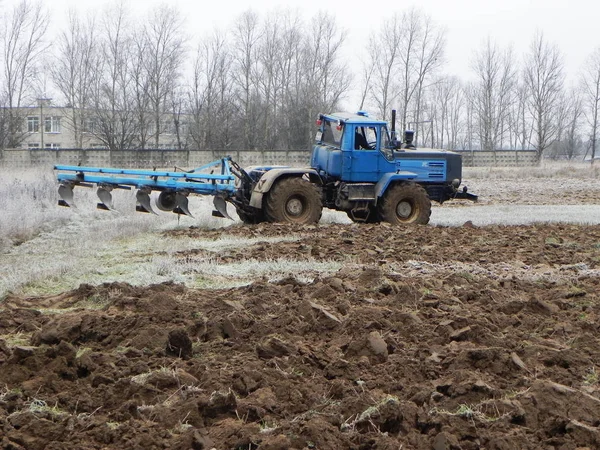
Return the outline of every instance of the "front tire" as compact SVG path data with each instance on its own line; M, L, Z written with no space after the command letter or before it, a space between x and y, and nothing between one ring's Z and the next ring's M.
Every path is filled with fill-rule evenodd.
M389 188L383 198L380 208L380 213L384 221L394 225L417 224L426 224L429 222L431 213L431 201L425 189L421 186L411 182L394 185Z
M310 224L319 222L322 212L322 202L320 193L316 186L303 178L294 177L281 180L274 185L269 192L265 202L264 208L266 217L270 222L276 222L302 224Z

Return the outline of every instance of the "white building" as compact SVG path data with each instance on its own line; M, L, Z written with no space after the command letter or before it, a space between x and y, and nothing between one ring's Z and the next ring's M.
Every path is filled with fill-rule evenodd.
M30 149L49 149L86 148L107 148L97 124L98 120L94 116L91 111L83 121L83 128L80 132L81 140L81 146L77 142L74 124L74 110L70 108L46 105L41 102L39 106L19 108L19 112L25 122L21 142L21 148ZM158 149L177 149L185 145L178 139L172 118L168 115L161 123L161 133L159 137ZM154 130L155 126L150 120L146 128L146 141L145 148L155 148ZM187 143L187 127L183 126L180 129L180 136L185 133L183 140Z

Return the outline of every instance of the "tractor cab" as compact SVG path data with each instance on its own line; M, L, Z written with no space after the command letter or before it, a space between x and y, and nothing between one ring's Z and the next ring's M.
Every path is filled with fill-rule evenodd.
M329 177L336 177L343 181L358 182L378 182L383 172L395 171L394 154L398 145L388 129L387 122L371 118L364 112L359 112L355 114L347 113L337 113L321 115L317 121L318 129L310 165Z
M417 149L413 144L413 134L410 130L404 133L404 142L399 142L394 127L395 111L392 111L392 129L388 128L387 122L369 117L365 112L343 113L321 114L317 121L318 130L312 154L311 167L317 171L325 183L332 182L374 184L377 197L382 195L389 184L398 181L412 181L425 187L431 199L441 203L450 198L457 198L456 188L461 184L462 163L460 154L451 151L435 149Z

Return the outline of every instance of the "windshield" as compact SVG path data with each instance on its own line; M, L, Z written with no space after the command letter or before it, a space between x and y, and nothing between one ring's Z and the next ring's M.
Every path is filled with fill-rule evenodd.
M381 141L380 148L383 153L388 160L394 160L393 149L388 132L387 127L383 126L381 128Z

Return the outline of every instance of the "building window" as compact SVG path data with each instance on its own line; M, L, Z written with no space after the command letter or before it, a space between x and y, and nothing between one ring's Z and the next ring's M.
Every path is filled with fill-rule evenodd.
M28 149L39 149L40 147L40 143L28 143Z
M58 143L46 143L45 146L46 150L47 149L57 150L60 149L60 144Z
M160 125L161 127L161 134L166 135L171 135L175 134L175 125L173 121L169 119L165 119L167 120L162 120Z
M155 134L156 130L155 123L152 121L151 121L147 123L146 128L147 134L151 136Z
M93 117L88 117L84 119L83 130L83 132L88 133L95 133L99 132L98 122L97 118Z
M44 118L44 132L49 133L59 133L61 132L60 127L60 117L53 116L49 116Z
M27 118L28 128L28 132L31 133L35 133L39 132L39 124L40 122L39 117L35 116L31 116Z

